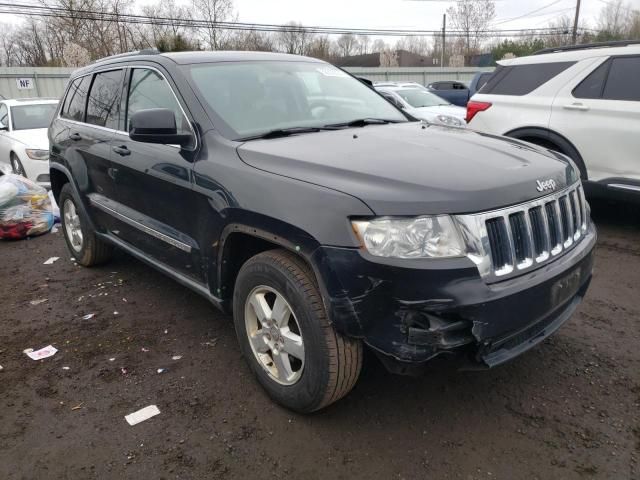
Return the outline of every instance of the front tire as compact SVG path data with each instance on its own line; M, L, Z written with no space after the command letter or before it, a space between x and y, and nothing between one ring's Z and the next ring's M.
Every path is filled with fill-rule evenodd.
M78 206L78 202L74 196L71 186L67 183L62 187L59 198L61 223L64 237L69 251L81 266L89 267L107 262L111 258L112 252L112 246L100 240L96 235L84 213Z
M233 305L235 327L241 349L251 369L268 394L278 403L289 409L303 413L309 413L323 408L345 396L355 385L361 369L363 358L362 342L344 337L334 330L327 317L314 275L310 269L299 257L285 250L272 250L256 255L243 265L236 280Z
M24 177L27 178L26 172L21 162L13 152L10 157L10 163L12 168L12 172L16 175L19 175Z

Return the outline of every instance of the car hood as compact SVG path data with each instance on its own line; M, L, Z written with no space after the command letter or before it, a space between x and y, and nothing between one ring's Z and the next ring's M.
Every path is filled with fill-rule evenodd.
M481 212L527 201L550 193L537 191L537 181L554 180L558 190L577 180L575 171L565 157L517 140L494 136L466 129L440 127L412 122L298 135L277 139L249 141L238 146L238 153L243 161L256 168L347 193L363 201L378 215L408 215Z
M47 134L47 128L42 129L16 130L10 132L9 136L14 139L25 145L26 148L49 150L49 144Z
M466 113L466 109L458 106L452 105L442 105L440 106L432 106L428 107L412 108L412 114L414 112L418 114L425 112L434 115L447 115L455 117L465 121Z

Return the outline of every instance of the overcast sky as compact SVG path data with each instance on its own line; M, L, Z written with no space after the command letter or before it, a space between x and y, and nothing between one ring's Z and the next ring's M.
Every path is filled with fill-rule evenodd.
M293 20L307 25L361 28L397 28L433 30L441 28L442 15L455 1L430 0L241 0L234 0L240 20L246 22L281 24ZM496 0L497 17L494 22L494 28L502 29L525 28L544 28L550 20L565 15L573 16L576 0ZM582 0L582 19L592 26L596 26L598 13L608 0ZM0 14L0 21L16 23L18 18ZM640 9L640 0L626 0L635 7ZM137 0L138 5L153 3L153 0ZM18 3L36 3L32 0L22 0ZM190 3L189 0L177 0L181 3Z

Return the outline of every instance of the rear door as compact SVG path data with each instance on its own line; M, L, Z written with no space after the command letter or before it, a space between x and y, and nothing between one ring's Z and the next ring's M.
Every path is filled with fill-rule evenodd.
M640 55L620 56L603 59L597 68L589 70L589 74L565 86L559 93L554 102L550 124L550 128L568 138L579 151L585 163L590 180L598 181L608 179L628 179L640 181L640 79Z
M196 136L186 113L164 72L152 67L135 67L128 70L125 101L123 105L124 125L128 125L129 118L137 111L156 108L167 108L174 112L178 133L190 133L194 141L183 149L178 146L146 143L132 141L127 133L119 131L113 140L113 160L117 173L117 207L122 223L119 229L119 236L127 242L180 273L198 281L203 281L204 273L200 268L200 252L196 241L198 225L195 207L195 193L192 187L192 173Z
M114 134L119 113L112 97L120 95L122 73L121 69L83 76L73 81L69 88L60 113L60 119L53 136L54 144L52 148L59 150L74 178L81 193L87 196L93 219L104 229L109 230L114 227L113 217L105 210L99 208L95 200L101 198L112 199L115 195L115 183L112 170L110 141Z

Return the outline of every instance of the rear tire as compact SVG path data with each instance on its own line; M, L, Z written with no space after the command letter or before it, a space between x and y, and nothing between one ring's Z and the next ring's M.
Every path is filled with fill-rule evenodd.
M111 258L113 249L112 246L104 242L97 237L88 220L85 216L82 209L78 207L79 203L75 197L71 186L67 183L62 187L59 198L59 204L63 235L69 251L81 266L89 267L105 263Z
M289 409L303 413L309 413L323 408L345 396L354 386L360 373L363 359L363 348L360 341L347 338L336 332L328 320L313 272L302 259L285 250L271 250L252 257L241 268L235 284L233 308L235 328L242 352L252 371L268 394L278 403ZM296 339L294 344L288 344L292 339ZM279 368L283 364L284 375Z

